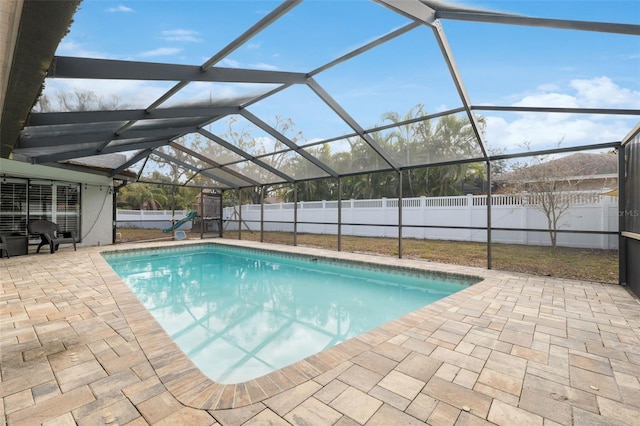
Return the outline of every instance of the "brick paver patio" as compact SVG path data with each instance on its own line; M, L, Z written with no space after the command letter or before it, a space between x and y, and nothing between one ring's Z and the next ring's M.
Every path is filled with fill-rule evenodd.
M621 286L547 278L473 268L304 248L295 249L313 254L481 276L484 281L365 334L264 377L235 385L216 384L203 375L182 353L100 255L101 251L156 246L151 243L61 250L54 254L35 254L0 260L0 313L1 371L0 393L3 424L86 425L186 424L191 425L417 425L640 425L640 302ZM292 249L268 244L215 240L223 243L282 250ZM193 240L168 244L192 244Z

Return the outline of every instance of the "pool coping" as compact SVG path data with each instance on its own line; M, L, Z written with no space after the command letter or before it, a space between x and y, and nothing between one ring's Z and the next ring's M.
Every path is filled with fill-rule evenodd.
M351 365L350 361L380 344L417 326L429 317L442 314L453 306L468 301L477 295L486 291L509 275L515 274L462 266L438 264L429 262L353 253L349 253L297 246L294 250L308 250L313 252L312 256L347 261L421 270L436 273L481 278L482 280L462 290L319 353L312 355L283 368L249 381L233 384L216 383L204 374L188 357L109 265L102 255L111 252L118 252L150 248L138 244L127 248L120 246L108 246L92 255L94 262L107 282L108 287L150 363L166 388L179 402L191 408L207 410L221 410L245 407L265 400L313 379L320 382L328 382ZM213 244L255 249L280 253L291 253L293 247L233 240L216 240L209 243L198 240L186 240L170 244L173 246ZM459 272L449 272L453 268Z

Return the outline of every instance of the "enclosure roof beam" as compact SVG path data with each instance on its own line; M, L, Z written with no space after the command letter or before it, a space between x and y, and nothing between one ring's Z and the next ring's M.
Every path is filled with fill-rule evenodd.
M634 126L634 127L622 140L622 146L624 146L631 142L639 133L640 135L640 122Z
M174 141L168 143L172 148L194 157L215 168L218 168L226 173L230 174L254 186L260 185L260 183L232 169L225 167L213 160L205 156Z
M245 151L229 143L223 139L209 132L204 129L200 128L198 132L207 138L219 144L225 148L237 154L259 166L280 177L287 182L292 183L296 180L282 172L268 164L256 158L249 154Z
M404 0L372 0L376 3L378 3L391 10L412 20L431 26L437 20L436 9L417 0L410 1Z
M481 111L496 111L519 112L561 113L593 114L616 115L635 115L640 116L640 109L622 109L600 108L584 108L562 107L542 107L520 106L510 106L474 105L470 109Z
M250 28L208 60L200 67L203 72L205 72L257 34L281 17L303 0L286 0ZM166 92L145 109L150 112L156 109L162 104L190 83L190 80L182 80ZM137 121L131 120L120 128L116 133L121 134L133 125Z
M153 154L165 160L173 163L179 166L192 171L203 175L211 179L216 180L234 189L238 189L239 185L230 182L211 173L207 171L204 171L196 167L176 158L157 150L154 150Z
M384 43L408 32L420 26L420 24L416 22L412 22L385 35L350 52L312 71L308 75L308 77L312 77L324 71L348 60L374 48Z
M297 153L332 177L338 177L338 173L333 170L325 164L303 149L300 148L292 141L272 127L245 109L242 109L241 115L266 132L287 146L292 150Z
M97 143L109 141L143 138L153 138L166 137L167 140L197 131L197 126L186 126L184 127L166 128L136 129L130 130L126 135L122 136L115 135L112 131L89 133L66 134L40 138L29 138L21 139L18 149L41 148L52 146L68 145L69 149L73 149L72 145L87 143ZM97 152L106 152L103 148Z
M431 6L418 0L411 1L401 0L375 0L376 2L409 18L422 23L430 27L439 46L450 73L454 84L456 88L483 155L486 159L488 155L484 138L480 125L477 119L471 111L471 102L463 83L462 78L454 59L447 39L441 24L438 18L435 4Z
M54 154L30 157L33 164L43 164L70 160L84 157L88 157L96 154L95 148L90 148L86 149L69 151ZM115 146L106 148L102 153L106 154L123 152L135 150L154 148L168 144L168 139L153 139L129 144Z
M350 116L341 106L341 105L330 96L311 76L308 80L309 87L350 127L364 140L368 143L371 148L388 164L395 170L399 171L399 166L373 139L370 135L368 135L355 119Z
M31 113L27 125L29 127L78 124L123 121L132 120L141 121L146 120L188 118L195 117L220 117L236 113L241 109L238 106L226 107L194 107L157 109L151 112L147 112L143 109L129 110L95 111L61 112Z
M448 10L437 11L437 18L444 19L502 24L561 29L622 34L631 35L640 35L640 25L630 24L598 22L555 19L528 17L523 16L494 13L484 13Z
M151 147L146 149L142 150L124 163L118 168L113 170L109 175L109 177L113 177L126 170L130 166L136 163L142 159L150 154L153 150Z
M201 67L202 71L206 71L217 63L223 59L282 16L294 7L298 5L303 0L289 0L282 3L241 35L226 46L215 55L205 62ZM151 111L155 109L176 93L187 85L191 81L183 80L178 83L172 88L150 105L146 111Z
M124 80L167 81L227 82L234 83L295 84L305 84L307 75L303 73L277 71L212 67L205 72L200 66L116 60L56 56L52 65L49 69L47 76L53 78L94 79Z
M465 87L447 39L443 29L438 20L432 28L434 35L443 55L453 81L466 112L468 118L481 150L484 157L488 159L488 154L483 132L480 128L480 124L477 118L471 109L471 102Z

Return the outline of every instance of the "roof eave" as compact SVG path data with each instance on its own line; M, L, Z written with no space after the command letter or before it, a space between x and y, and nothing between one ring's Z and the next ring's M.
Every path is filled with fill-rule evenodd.
M9 76L0 123L0 157L9 158L18 141L21 132L31 110L41 93L44 79L59 43L66 34L72 22L72 18L81 0L62 0L58 1L25 1L22 8L16 44L12 56L9 60Z

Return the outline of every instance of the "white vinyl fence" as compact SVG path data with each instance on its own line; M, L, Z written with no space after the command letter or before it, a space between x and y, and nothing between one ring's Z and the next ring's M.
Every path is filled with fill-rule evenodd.
M486 229L455 229L438 227L468 227L487 228L487 196L468 196L404 198L402 208L402 237L407 238L452 240L486 242L487 234ZM363 236L377 236L398 238L398 199L375 199L371 200L343 200L341 213L342 235ZM595 192L584 192L570 195L572 202L569 208L561 218L558 230L618 232L618 198ZM514 195L492 194L491 223L492 228L510 228L547 229L547 218L532 202L527 195ZM297 213L297 233L338 234L338 201L319 201L314 202L298 202ZM586 248L617 249L618 243L617 235L586 234L580 233L558 233L557 242L559 246ZM264 205L264 231L293 232L294 203L279 203ZM492 242L538 245L551 245L548 232L492 230ZM243 205L241 214L243 230L249 229L256 231L260 229L261 205ZM238 230L238 208L229 207L224 210L225 230Z
M166 229L172 225L172 220L179 221L188 215L189 211L185 210L130 210L118 209L116 217L117 227L122 228ZM192 221L188 221L177 229L188 230L192 228Z
M485 229L453 229L440 227L466 227L487 228L487 196L465 196L404 198L402 208L403 238L434 239L487 242L487 233ZM398 238L398 199L382 199L366 200L342 200L342 235L387 237ZM618 232L618 198L594 192L571 193L572 204L560 220L559 229ZM528 195L492 194L491 222L492 228L512 228L547 229L547 217L534 206ZM318 201L313 202L299 202L297 210L298 233L338 234L338 201ZM117 210L117 226L123 228L148 228L163 229L170 226L172 220L179 220L188 215L187 211ZM618 235L571 233L558 233L557 245L561 246L585 248L618 249ZM293 232L294 203L264 204L264 231ZM493 229L492 242L538 245L550 245L549 232L519 231L504 231ZM260 231L261 205L242 205L242 229ZM224 230L238 230L238 208L228 207L223 210ZM189 220L180 229L189 230L192 224Z

